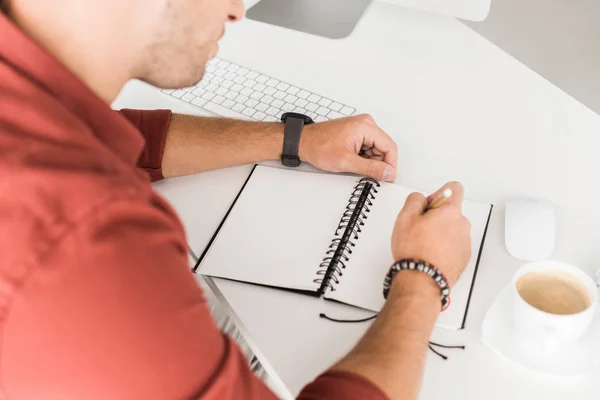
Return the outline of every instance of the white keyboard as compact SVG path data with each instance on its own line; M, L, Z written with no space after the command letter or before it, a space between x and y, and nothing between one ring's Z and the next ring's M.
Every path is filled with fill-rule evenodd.
M214 58L208 63L204 77L197 85L177 90L166 89L161 91L171 96L223 117L261 121L278 121L284 112L298 112L309 116L316 122L320 122L353 115L356 110L349 106L281 81L271 77L219 58Z

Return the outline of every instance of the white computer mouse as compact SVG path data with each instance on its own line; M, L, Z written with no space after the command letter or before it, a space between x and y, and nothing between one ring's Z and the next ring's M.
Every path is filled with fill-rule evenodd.
M553 206L547 202L536 200L515 200L506 203L505 216L505 236L506 248L511 255L522 260L533 261L543 260L550 257L555 247L556 224L555 219L555 211Z

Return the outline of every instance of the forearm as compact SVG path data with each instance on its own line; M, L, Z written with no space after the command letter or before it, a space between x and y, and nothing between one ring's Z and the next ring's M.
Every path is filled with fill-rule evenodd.
M430 334L440 309L439 289L429 276L415 271L403 271L396 276L387 301L376 320L354 349L331 369L352 372L368 379L377 385L392 399L416 399L419 389Z
M168 131L162 163L164 177L172 177L268 160L274 160L279 158L281 154L283 141L283 123L264 123L220 118L202 117L174 114Z

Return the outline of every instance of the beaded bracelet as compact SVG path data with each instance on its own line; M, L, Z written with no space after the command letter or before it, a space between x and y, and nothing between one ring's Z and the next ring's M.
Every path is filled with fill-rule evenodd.
M392 265L384 280L383 291L384 298L387 299L393 278L399 271L406 270L416 270L427 274L432 277L441 290L441 299L442 311L446 310L450 303L450 289L446 279L443 274L432 265L422 260L406 259L402 259Z

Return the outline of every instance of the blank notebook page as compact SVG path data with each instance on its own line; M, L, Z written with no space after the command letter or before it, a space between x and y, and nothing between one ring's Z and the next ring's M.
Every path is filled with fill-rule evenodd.
M335 287L335 292L325 292L325 297L378 312L384 303L382 291L384 278L394 260L391 251L391 236L397 216L404 204L406 197L413 191L397 185L382 183L377 194L361 232L345 269L339 283ZM452 289L450 307L439 316L436 326L459 330L462 326L477 262L478 255L490 211L490 204L463 201L462 212L471 222L472 257L464 273Z
M341 215L357 181L357 177L309 173L293 172L282 169L256 166L250 178L205 258L200 269L201 274L290 289L317 291L321 285L313 282L333 237Z

